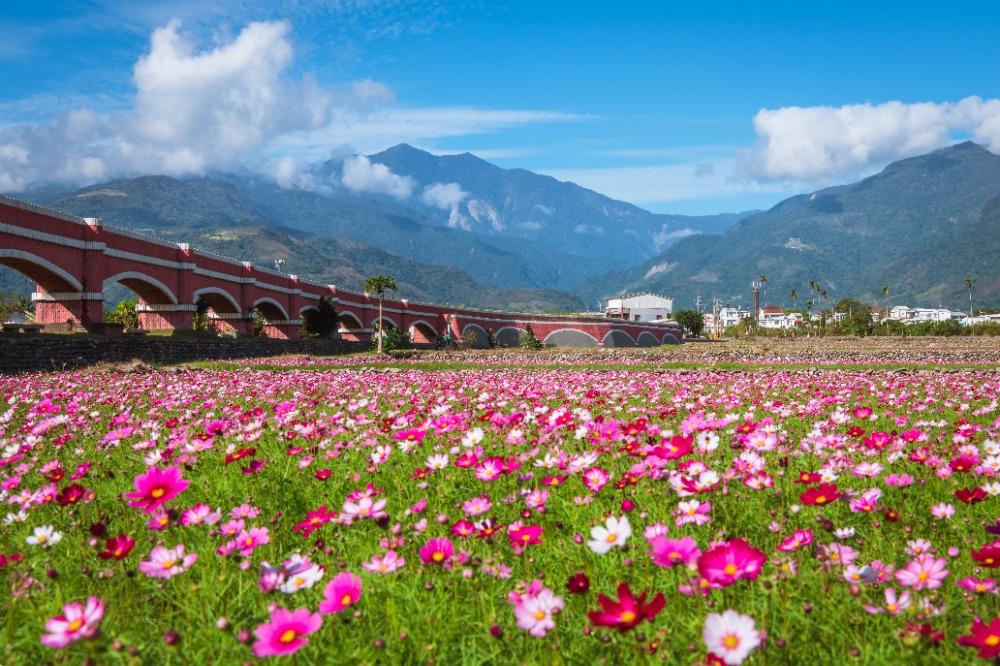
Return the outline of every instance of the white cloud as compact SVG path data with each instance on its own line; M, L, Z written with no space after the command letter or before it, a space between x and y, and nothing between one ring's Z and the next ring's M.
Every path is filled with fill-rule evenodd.
M117 110L98 114L85 105L47 121L0 123L0 190L15 191L43 181L82 185L116 177L143 174L185 175L243 166L270 173L288 186L318 189L330 186L311 177L302 163L326 159L334 147L350 146L353 152L372 152L401 141L480 133L526 124L572 120L581 116L548 111L485 109L467 107L395 108L393 91L383 83L367 79L324 90L308 77L296 79L288 74L294 55L287 21L249 23L233 38L218 37L211 48L200 50L175 19L152 32L149 51L133 67L134 97L125 104L100 106ZM386 170L355 160L345 177L354 187L408 198L414 186Z
M840 106L794 107L758 111L754 119L754 127L759 139L758 147L742 152L742 167L752 176L765 179L789 178L820 183L857 176L880 168L892 161L925 153L948 144L958 135L967 135L996 152L1000 150L1000 100L969 97L955 103L922 103L908 104L896 101L875 105L869 103Z
M341 182L348 188L356 192L366 192L386 194L399 199L405 199L410 197L416 184L412 178L395 174L388 166L378 163L372 163L365 155L357 155L344 161Z
M425 187L421 196L421 201L427 205L449 211L448 225L455 228L468 228L468 222L460 212L459 207L462 201L468 197L469 193L462 190L460 184L453 182L447 183L434 183Z

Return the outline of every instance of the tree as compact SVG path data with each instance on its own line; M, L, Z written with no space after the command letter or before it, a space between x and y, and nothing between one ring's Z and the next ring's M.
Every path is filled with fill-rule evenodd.
M970 304L969 315L971 318L973 315L973 298L972 293L974 285L974 281L971 277L967 277L964 281L965 286L969 291L969 300Z
M885 299L885 319L888 319L890 309L888 297L889 297L889 285L883 285L882 290L883 295Z
M696 337L700 335L704 326L704 318L702 313L694 310L681 310L674 313L674 318L692 337Z
M386 291L397 291L397 286L393 277L388 275L375 275L366 279L363 285L363 291L367 294L377 295L379 303L378 336L377 352L381 354L384 351L383 338L383 304L384 296Z
M862 302L852 298L843 298L834 306L834 312L840 313L844 315L839 327L855 335L866 335L871 333L873 327L872 322L872 314L870 306Z
M315 309L306 310L303 316L304 320L303 327L306 333L321 337L328 337L334 333L338 328L339 322L339 316L334 307L331 300L324 295L320 300Z
M139 328L139 316L136 310L138 300L123 300L118 302L114 308L105 314L105 319L110 323L122 325L124 330L135 330Z

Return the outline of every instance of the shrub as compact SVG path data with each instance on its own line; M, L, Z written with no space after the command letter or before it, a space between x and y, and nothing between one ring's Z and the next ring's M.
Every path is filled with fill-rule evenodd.
M412 345L412 339L407 333L395 328L385 328L383 334L382 347L382 351L386 352L409 349ZM371 351L379 351L379 335L377 331L372 337Z
M527 324L525 329L519 333L519 346L524 349L537 350L543 348L543 344L536 336L531 325Z
M339 322L339 316L329 298L325 296L320 299L316 309L310 309L305 312L303 316L303 330L308 335L323 337L328 337L338 330Z

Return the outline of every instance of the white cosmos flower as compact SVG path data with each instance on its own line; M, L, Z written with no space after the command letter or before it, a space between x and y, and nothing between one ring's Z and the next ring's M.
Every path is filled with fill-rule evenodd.
M709 652L713 654L730 666L741 664L747 657L751 651L758 647L761 641L752 618L730 609L721 614L713 613L708 615L703 626L703 639Z
M461 442L463 447L468 448L473 448L484 440L484 432L482 428L477 427L465 434Z
M591 531L592 539L587 543L593 552L600 554L605 554L613 547L623 547L631 534L631 527L628 518L625 516L618 518L612 516L607 519L605 526L594 527Z
M285 581L278 589L287 594L291 594L299 590L312 588L314 584L323 578L324 573L322 568L315 564L298 572L288 574Z
M39 545L47 548L52 545L56 544L62 539L62 533L55 531L54 527L50 525L36 527L32 535L26 538L26 542L30 545Z

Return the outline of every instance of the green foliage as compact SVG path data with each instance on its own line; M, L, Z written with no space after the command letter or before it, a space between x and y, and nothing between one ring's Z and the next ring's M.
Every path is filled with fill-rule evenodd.
M328 337L338 330L339 320L339 316L331 300L325 296L320 299L315 309L306 310L303 316L304 321L303 325L303 329L306 334L319 337Z
M22 295L0 291L0 324L6 321L9 316L16 312L23 313L29 321L33 319L33 313L31 301L26 297Z
M462 343L465 348L475 348L479 341L479 334L475 329L469 328L462 334Z
M834 329L838 332L862 336L872 333L873 325L871 307L857 299L849 298L843 298L834 306L834 312L844 314L843 319L835 324Z
M386 328L382 333L382 343L380 349L379 340L380 336L378 330L373 334L371 344L371 350L380 353L385 353L400 350L412 349L413 343L411 336L407 333L395 328Z
M122 325L125 331L135 330L139 328L139 316L135 309L138 303L138 300L124 300L118 302L113 309L105 310L105 321L116 324Z
M527 324L525 329L519 332L519 344L520 348L530 350L538 350L543 348L543 343L538 339L533 330L531 324Z
M397 286L395 280L391 275L373 275L365 280L362 285L362 288L365 293L375 295L380 299L384 298L386 291L397 291Z
M692 337L696 337L700 335L704 327L704 318L702 313L692 310L681 310L674 313L674 318Z

